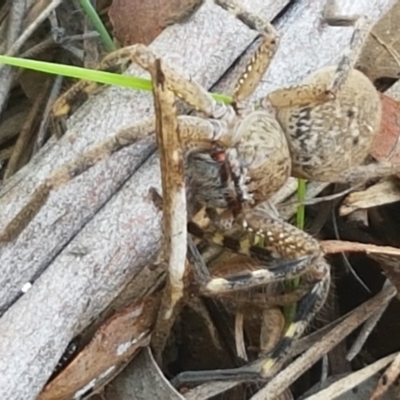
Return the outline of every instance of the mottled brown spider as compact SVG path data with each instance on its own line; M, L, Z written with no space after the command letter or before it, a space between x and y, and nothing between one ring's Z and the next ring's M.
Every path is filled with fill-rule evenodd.
M259 262L259 269L229 276L212 278L205 282L200 291L204 296L216 296L301 276L313 288L300 302L294 320L275 349L255 362L237 369L213 371L185 372L179 376L179 382L186 381L266 379L271 376L284 358L292 341L301 335L310 320L324 304L330 283L330 270L318 242L310 236L265 210L260 204L266 200L282 186L290 175L318 181L336 181L357 178L362 170L360 165L368 155L372 141L380 125L381 107L379 96L370 80L354 68L357 54L368 31L364 18L350 19L340 18L341 23L353 24L355 28L349 48L338 65L317 70L297 86L274 91L251 109L243 109L240 103L252 94L266 71L278 45L278 34L270 23L244 9L233 0L215 0L216 4L232 13L246 25L260 33L262 41L240 79L234 92L232 107L217 103L201 86L182 77L163 63L164 79L169 89L203 116L177 116L178 131L185 158L185 172L188 189L187 198L189 218L200 206L205 206L213 217L217 216L216 227L245 229L248 241L232 240L221 234L208 235L189 223L189 231L236 252L252 257ZM77 160L57 170L38 188L31 201L0 235L0 241L11 240L23 227L20 221L27 224L46 200L50 192L113 153L154 131L154 119L137 126L124 130L83 155ZM117 63L133 62L148 70L152 68L156 58L147 47L139 44L115 51L104 59L99 68L109 70ZM82 81L72 88L55 103L55 116L62 116L70 111L70 99L83 90L87 92L91 85ZM263 237L264 248L257 246L258 237ZM276 115L268 111L271 105ZM376 164L373 169L380 173Z

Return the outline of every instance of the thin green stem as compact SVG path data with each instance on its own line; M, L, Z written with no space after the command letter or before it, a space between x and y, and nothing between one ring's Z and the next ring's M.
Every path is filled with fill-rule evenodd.
M106 28L100 18L98 14L89 0L79 0L79 2L86 15L90 20L95 28L98 32L102 40L107 51L110 52L117 50L114 43Z
M306 181L302 179L298 179L297 197L299 204L297 208L296 217L296 226L300 229L304 230L305 220L305 209L304 202L306 191ZM296 304L289 304L284 307L284 313L286 324L286 328L290 325L294 318L297 309ZM285 291L290 292L296 289L300 284L300 278L296 278L285 282Z
M152 88L151 81L147 79L126 75L119 74L67 65L34 60L6 56L0 55L0 62L5 64L27 69L79 79L92 81L105 84L127 87L140 90L150 91ZM215 93L211 93L215 100L229 104L232 102L231 96Z
M305 208L304 203L306 191L306 181L303 179L298 179L297 200L298 198L299 205L297 208L296 220L296 224L298 228L303 230L304 229L305 219Z

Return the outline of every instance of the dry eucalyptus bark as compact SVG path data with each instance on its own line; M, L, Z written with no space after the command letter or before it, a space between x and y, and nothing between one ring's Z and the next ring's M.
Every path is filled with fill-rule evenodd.
M148 264L159 249L161 234L161 215L148 196L149 187L160 188L158 163L155 156L149 157L154 149L154 142L145 141L125 149L107 161L99 164L64 187L51 194L45 206L16 240L1 245L0 252L0 310L5 312L0 321L0 398L34 399L43 386L69 341L92 321L121 291L125 283L138 273L144 265ZM80 153L122 128L141 121L153 112L150 93L142 93L116 88L109 88L86 104L70 119L68 131L59 142L51 141L38 157L6 183L0 195L0 230L17 214L35 188L57 167L73 159ZM256 35L218 8L206 4L188 24L169 27L150 47L176 68L197 80L206 87L212 86L252 41ZM282 34L281 47L256 96L266 93L274 88L296 82L321 65L335 63L348 43L352 29L323 28L317 29L324 0L311 2L299 1L282 20L279 29ZM377 18L390 4L390 0L376 0L367 4L353 5L343 13L363 13ZM270 19L279 10L260 0L256 2L248 0L245 4ZM35 279L32 289L16 302L23 284ZM131 69L135 75L140 75L138 69Z

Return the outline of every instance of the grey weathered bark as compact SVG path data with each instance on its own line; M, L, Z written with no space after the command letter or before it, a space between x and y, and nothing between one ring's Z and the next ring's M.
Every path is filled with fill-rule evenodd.
M153 141L145 141L124 150L93 168L64 187L51 194L45 206L16 240L5 244L0 249L0 310L6 311L0 320L0 399L33 399L39 393L69 341L92 321L117 295L126 281L136 275L151 259L158 250L161 237L160 226L161 215L147 196L149 187L160 187L157 157L150 155L154 149ZM109 88L86 104L70 119L68 131L59 142L52 140L34 160L5 184L0 195L0 230L21 209L33 191L53 170L122 128L134 124L152 113L150 93L140 93L118 88ZM177 69L194 78L206 87L211 87L253 40L256 35L215 6L206 4L188 24L169 27L150 47ZM273 88L296 82L318 66L335 63L346 46L352 29L325 28L317 30L321 9L325 1L318 0L311 2L300 0L284 17L278 27L283 35L280 49L256 96L267 93ZM367 14L376 19L390 4L391 0L375 0L364 4L358 2L342 12ZM259 0L246 0L245 4L270 20L282 6L279 2ZM35 279L32 289L17 301L22 284ZM140 75L138 69L131 69L135 75ZM237 70L233 70L231 76L237 76ZM224 88L231 86L224 82Z

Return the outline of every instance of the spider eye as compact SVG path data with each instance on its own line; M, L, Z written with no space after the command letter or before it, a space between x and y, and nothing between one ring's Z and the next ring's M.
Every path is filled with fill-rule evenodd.
M211 154L211 158L216 161L221 163L225 162L226 158L225 153L224 151L219 151Z

